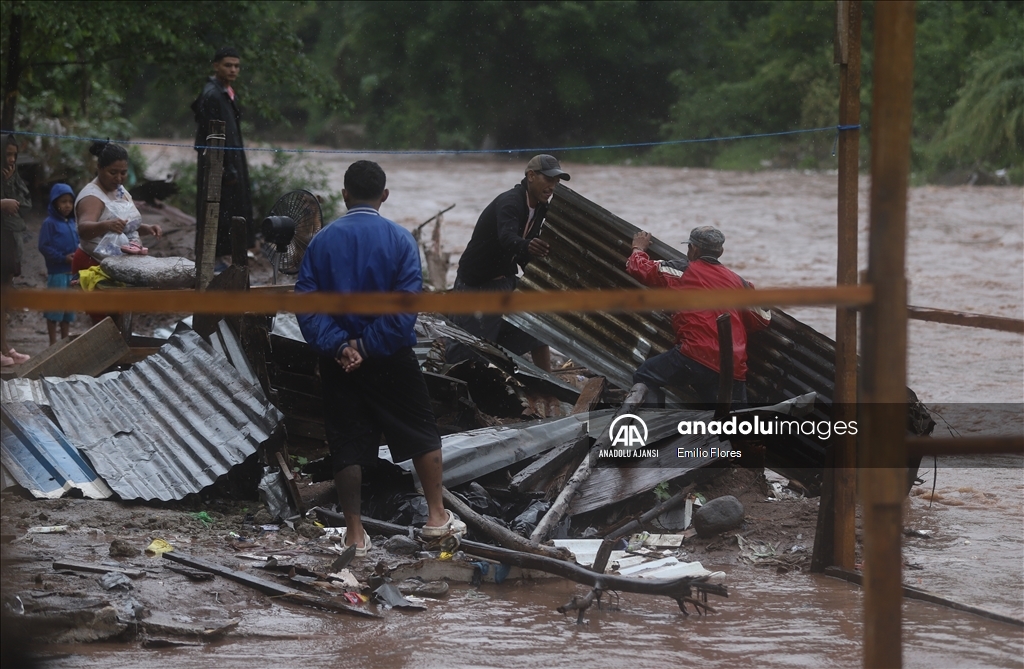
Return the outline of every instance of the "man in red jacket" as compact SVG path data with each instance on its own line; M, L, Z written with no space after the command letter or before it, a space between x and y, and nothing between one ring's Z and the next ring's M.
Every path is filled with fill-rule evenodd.
M716 403L719 383L720 359L716 318L724 311L675 312L672 319L678 346L646 360L634 374L633 383L645 383L652 392L651 399L661 404L664 399L663 386L692 387L701 403ZM651 242L651 233L640 231L633 238L633 249L626 266L627 272L648 287L690 290L754 287L719 262L724 249L725 234L711 226L700 226L692 231L688 240L687 263L679 261L654 261L645 253ZM770 312L756 308L752 310L731 310L734 382L732 400L737 403L746 403L746 350L747 334L767 327L770 322Z

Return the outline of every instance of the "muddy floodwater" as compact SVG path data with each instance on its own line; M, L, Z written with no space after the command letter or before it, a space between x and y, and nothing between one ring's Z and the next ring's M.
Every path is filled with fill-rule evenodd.
M275 605L246 613L237 637L209 645L161 650L110 644L53 648L52 667L599 667L844 667L860 665L862 594L858 587L828 577L716 565L714 553L692 557L729 574L730 599L713 602L719 611L707 617L683 616L669 600L633 595L621 597L616 610L592 611L582 627L553 610L584 588L558 580L533 585L453 589L449 598L420 613L389 612L383 621L364 621ZM743 173L688 169L566 164L574 190L669 243L682 246L691 227L711 223L726 233L724 262L760 288L834 285L836 256L836 175L823 173L779 172ZM1024 619L1024 471L1021 458L941 459L933 496L931 460L921 472L927 481L909 501L905 525L931 534L904 540L905 583L963 602ZM910 190L907 256L910 304L1017 318L1024 318L1024 203L1020 187L922 187ZM940 415L936 435L1021 434L1024 397L1024 337L1014 334L912 321L909 327L909 386ZM525 160L381 157L391 194L381 213L410 228L453 203L458 205L444 217L442 247L453 254L449 282L479 213L494 196L519 181ZM1024 628L908 599L904 603L904 667L1024 667ZM792 314L831 337L835 333L833 309L793 309ZM861 177L860 266L866 267L869 180ZM354 156L319 157L341 187L342 173ZM155 168L178 156L168 149L151 150Z

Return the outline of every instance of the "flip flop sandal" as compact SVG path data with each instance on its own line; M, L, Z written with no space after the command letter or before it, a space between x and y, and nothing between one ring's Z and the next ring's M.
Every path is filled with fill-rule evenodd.
M433 538L440 537L449 533L462 534L466 532L467 528L466 524L455 517L451 510L446 509L447 519L446 523L441 526L424 526L421 530L421 536L425 538Z
M365 557L373 546L369 535L364 529L364 546L360 547L353 545L346 545L346 551L350 548L355 548L354 558L360 558Z

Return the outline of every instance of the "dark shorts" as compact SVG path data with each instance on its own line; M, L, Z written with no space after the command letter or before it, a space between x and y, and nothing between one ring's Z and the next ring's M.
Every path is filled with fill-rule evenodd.
M633 382L646 384L650 390L647 405L664 405L664 394L661 389L667 385L682 389L690 388L702 404L710 405L717 403L719 380L720 376L718 372L682 354L677 345L670 350L647 359L636 371L633 376ZM747 398L745 382L733 379L732 398L735 408L739 408L747 403Z
M533 336L505 321L500 314L490 314L477 316L467 314L449 317L451 321L471 334L501 346L517 355L522 355L544 344ZM457 291L482 291L511 292L515 290L517 283L517 277L505 277L498 279L494 279L478 286L469 286L457 278L454 288Z
M440 449L441 443L425 382L412 349L406 348L389 357L366 359L355 372L346 373L332 357L320 356L320 370L324 402L325 428L335 473L351 465L373 466L376 462L382 432L387 441L394 463L401 462Z

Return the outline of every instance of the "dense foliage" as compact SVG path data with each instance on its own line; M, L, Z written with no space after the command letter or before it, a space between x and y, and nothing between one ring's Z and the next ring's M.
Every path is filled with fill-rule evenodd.
M243 53L243 70L238 88L249 110L246 132L250 141L292 140L369 148L490 148L549 147L727 136L836 125L839 69L833 62L834 3L792 0L724 1L702 2L174 2L2 2L4 116L11 102L13 16L21 17L20 80L17 84L18 125L120 135L134 131L152 136L190 137L193 127L189 105L205 76L211 51L231 42ZM1024 3L1002 0L918 2L914 103L914 171L934 176L956 168L1008 169L1020 179L1024 140ZM631 160L752 169L768 166L832 167L832 132L794 137L581 152L570 155L575 160ZM870 131L873 3L864 3L862 116L865 138Z

